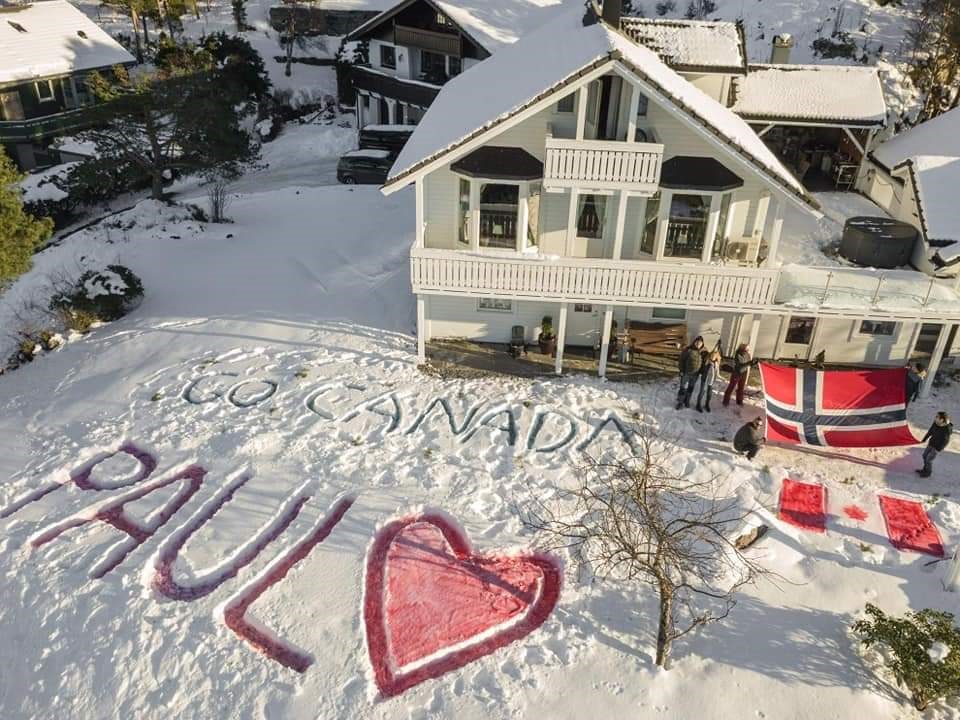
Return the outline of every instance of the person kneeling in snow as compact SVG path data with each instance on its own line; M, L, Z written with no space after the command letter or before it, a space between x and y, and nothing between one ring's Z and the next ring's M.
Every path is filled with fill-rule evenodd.
M951 437L953 426L947 413L942 411L937 413L933 424L920 442L929 442L922 455L924 464L922 468L915 471L922 477L930 477L932 470L932 464L938 453L945 449Z
M734 438L733 444L735 451L741 454L746 454L747 460L752 460L757 454L761 446L766 442L761 427L762 421L760 417L756 417L742 426L737 432Z

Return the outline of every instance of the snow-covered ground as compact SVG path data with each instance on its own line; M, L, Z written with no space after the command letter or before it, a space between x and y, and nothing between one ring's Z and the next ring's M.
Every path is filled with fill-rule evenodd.
M956 611L957 596L940 589L946 564L889 546L879 511L878 492L922 500L951 553L960 534L960 506L950 497L960 464L956 452L944 452L930 481L916 479L920 447L827 453L767 447L754 465L728 452L733 430L759 409L673 412L671 383L616 384L585 376L541 379L441 379L416 370L408 260L414 201L406 192L385 199L373 187L267 187L241 192L228 211L234 224L199 225L186 212L149 202L38 255L34 269L0 299L0 326L8 327L10 310L56 269L121 261L142 276L147 296L132 314L0 378L0 641L6 660L0 676L1 717L370 718L580 718L592 715L638 718L913 718L903 701L878 684L859 656L847 627L868 600L891 612L930 606ZM581 453L625 450L609 414L630 421L635 415L678 443L672 462L694 477L712 476L770 528L755 556L785 579L747 589L728 620L678 643L674 669L659 672L651 660L656 607L650 589L578 576L570 558L558 604L540 628L492 653L386 700L377 698L366 647L363 608L366 553L378 527L423 506L440 509L461 524L480 553L536 545L517 518L514 504L574 481ZM259 653L224 624L220 607L242 590L251 593L274 559L301 541L339 497L357 498L325 539L246 611L267 636L301 648L309 663L302 675ZM98 520L42 540L105 509L112 500L191 465L201 465L207 476L183 507L132 550L117 543L128 536ZM779 521L771 510L784 477L826 485L830 514L826 534L809 533ZM129 501L126 518L152 531L170 489ZM909 410L920 433L936 408L955 409L957 393L946 389ZM144 479L140 460L123 452L96 465L85 480L80 468L128 442L151 454L159 465ZM176 601L158 591L164 566L186 591ZM219 504L223 505L186 543L169 566L171 547ZM259 538L289 521L289 526L250 560ZM448 402L461 433L451 429L436 398ZM959 711L942 707L926 717L959 717ZM223 503L221 490L235 485L233 500ZM296 498L308 499L290 522Z

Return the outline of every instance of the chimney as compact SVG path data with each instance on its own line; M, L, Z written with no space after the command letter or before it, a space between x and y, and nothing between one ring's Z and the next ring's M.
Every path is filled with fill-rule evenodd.
M793 37L788 32L773 36L770 60L770 64L789 64L791 51L795 44Z
M619 30L621 22L621 0L603 0L602 9L602 20L612 28Z

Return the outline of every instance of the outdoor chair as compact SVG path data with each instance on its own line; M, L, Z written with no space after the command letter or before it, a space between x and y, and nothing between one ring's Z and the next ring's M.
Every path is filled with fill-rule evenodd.
M516 358L526 354L525 337L525 328L521 325L516 325L512 327L511 333L510 350L511 357Z

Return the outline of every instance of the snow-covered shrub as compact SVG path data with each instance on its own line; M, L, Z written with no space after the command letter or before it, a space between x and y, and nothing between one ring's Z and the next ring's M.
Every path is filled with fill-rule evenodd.
M859 635L864 646L885 650L884 661L899 683L909 689L914 706L921 711L937 700L960 695L960 631L954 624L954 614L929 608L909 613L902 617L891 617L869 602L866 606L867 619L861 619L853 624L853 631Z
M107 321L118 319L135 307L143 297L143 286L141 280L127 267L120 265L110 265L102 270L90 270L83 273L69 291L57 293L51 300L51 309L64 311L72 316L77 313L91 315L100 320Z

